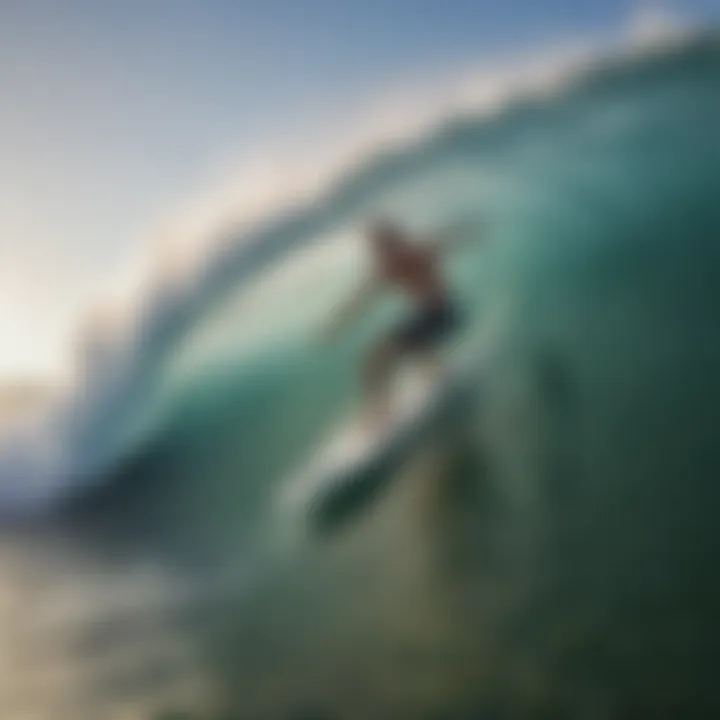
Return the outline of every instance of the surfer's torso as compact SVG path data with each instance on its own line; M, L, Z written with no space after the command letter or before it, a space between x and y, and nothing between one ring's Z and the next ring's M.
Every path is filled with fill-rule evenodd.
M378 258L378 272L383 281L389 285L398 288L409 296L422 308L444 305L447 294L437 253L431 249L404 244L381 254Z
M422 351L438 345L448 337L458 326L458 314L456 308L449 298L442 272L440 257L435 249L407 243L397 243L378 252L379 275L385 283L402 291L413 300L417 310L396 328L392 336L395 346L405 352Z

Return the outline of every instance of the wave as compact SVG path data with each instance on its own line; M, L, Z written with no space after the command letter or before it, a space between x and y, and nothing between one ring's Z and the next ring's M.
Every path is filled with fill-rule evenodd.
M285 461L252 476L278 474L338 414L351 393L353 367L360 348L380 321L358 327L343 345L328 351L307 347L306 335L333 303L357 271L356 229L369 214L389 211L413 227L425 228L482 218L495 246L513 247L513 239L540 218L536 242L573 217L589 225L614 201L627 220L666 200L679 207L683 193L700 197L713 173L702 147L713 139L701 122L714 110L712 84L717 80L718 42L713 34L674 40L639 52L550 62L543 73L535 66L502 80L473 107L472 96L454 115L391 147L381 146L324 184L315 183L316 197L288 204L245 232L225 233L182 280L166 279L145 292L135 311L116 334L86 341L76 384L36 425L5 437L0 454L3 505L10 510L46 506L76 487L105 486L113 474L146 476L147 457L172 457L175 437L195 433L216 443L218 432L245 435L237 468L252 464L250 447L284 446ZM470 252L455 275L471 306L479 311L488 293L499 293L487 276L485 253ZM315 406L317 418L302 431L296 417L258 443L254 438L262 411L273 425L292 408ZM685 145L671 153L662 143L679 133ZM664 163L683 168L684 182L678 183ZM686 133L695 124L695 137Z
M457 117L389 156L378 156L320 196L210 256L194 278L150 306L119 353L99 345L96 364L112 377L89 373L87 390L57 412L46 436L63 440L45 466L52 493L17 488L13 502L50 501L53 512L3 546L0 569L8 578L7 620L39 679L51 672L45 703L51 709L155 707L155 689L206 687L198 704L228 702L222 717L345 716L350 709L368 717L589 716L706 716L716 704L716 665L707 653L717 636L720 382L718 144L720 41L713 35L620 58L581 74L554 94L523 96L490 115ZM300 542L274 510L294 472L353 405L362 352L404 308L391 300L329 347L313 344L310 333L359 271L358 225L381 209L420 229L481 219L481 230L449 260L448 270L469 321L456 350L466 352L471 371L457 386L459 401L423 418L424 430L374 473L368 495L329 505L328 522L337 532ZM70 667L70 695L52 668ZM40 456L32 437L18 465Z

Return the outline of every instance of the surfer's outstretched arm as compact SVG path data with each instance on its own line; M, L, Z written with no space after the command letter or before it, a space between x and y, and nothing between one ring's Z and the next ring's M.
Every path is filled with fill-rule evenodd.
M324 340L329 339L349 323L368 307L370 303L378 297L382 284L380 280L377 276L371 276L362 283L348 299L333 315L329 323L320 331L320 337Z

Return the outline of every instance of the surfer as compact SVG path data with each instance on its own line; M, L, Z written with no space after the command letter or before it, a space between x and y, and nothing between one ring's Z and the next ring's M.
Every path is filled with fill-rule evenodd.
M373 271L369 277L339 310L324 333L326 337L345 325L386 289L400 290L409 298L415 308L412 314L378 341L368 354L364 363L363 386L369 413L368 419L375 423L387 419L389 398L388 386L393 372L401 361L409 358L423 360L432 371L439 369L434 352L448 339L459 324L458 310L450 295L442 268L442 246L448 241L439 238L425 239L414 237L389 220L378 220L371 224L367 233L373 262Z

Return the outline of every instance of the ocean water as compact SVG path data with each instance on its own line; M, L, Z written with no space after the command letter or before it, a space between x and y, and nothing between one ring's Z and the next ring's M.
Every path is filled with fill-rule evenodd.
M191 288L155 306L136 330L131 349L114 361L112 379L88 383L36 432L0 454L5 514L0 550L0 715L4 718L98 720L120 718L555 718L708 717L716 713L718 558L720 375L720 41L710 34L651 51L600 61L553 94L520 96L490 115L454 117L415 143L367 159L315 202L287 212L212 258ZM328 346L313 342L313 332L364 268L357 227L375 213L390 213L417 230L463 225L468 240L448 258L448 270L467 321L454 349L470 366L461 388L384 472L382 491L356 505L331 532L314 532L302 522L309 505L283 506L288 482L357 402L357 373L369 343L404 310L393 298Z

